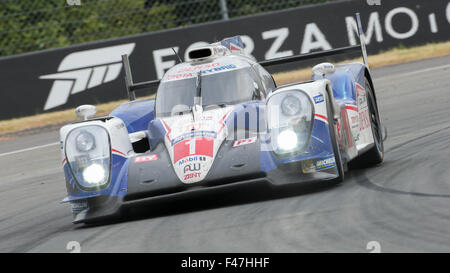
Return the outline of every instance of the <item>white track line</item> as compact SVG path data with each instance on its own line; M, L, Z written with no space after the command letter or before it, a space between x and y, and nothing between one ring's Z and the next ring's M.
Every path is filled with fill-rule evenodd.
M400 74L394 74L392 75L375 78L375 79L379 80L384 79L396 77L403 77L410 76L427 72L438 70L447 69L445 68L450 68L450 65L444 65L440 66L434 67L418 70L413 71Z
M53 143L52 143L36 146L19 150L8 152L0 154L0 157L6 156L19 153L30 151L43 148L60 144L59 142L55 142Z

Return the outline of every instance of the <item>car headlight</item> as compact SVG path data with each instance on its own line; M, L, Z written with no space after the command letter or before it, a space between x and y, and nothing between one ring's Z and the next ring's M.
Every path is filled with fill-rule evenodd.
M71 171L76 181L83 190L97 190L106 187L109 181L111 168L111 154L109 134L104 127L96 125L88 125L73 129L72 131L68 133L65 143L65 154Z
M76 136L75 140L77 149L82 152L86 152L92 150L94 147L95 149L95 140L94 136L90 133L86 131L82 131Z
M291 95L288 95L282 100L281 105L281 109L284 115L289 116L293 116L298 114L301 110L301 103L299 99L295 96Z
M98 185L104 183L107 176L106 177L106 172L105 167L101 165L96 163L93 163L84 169L82 174L83 178L86 183L94 185Z
M269 132L271 139L272 148L275 153L280 156L287 156L303 152L307 147L311 134L313 122L314 109L310 98L304 91L298 90L291 90L275 93L268 98L267 105L267 119Z
M298 137L296 133L292 130L291 129L287 129L282 131L278 134L277 140L277 144L280 149L286 151L290 151L294 149L297 146L298 142Z

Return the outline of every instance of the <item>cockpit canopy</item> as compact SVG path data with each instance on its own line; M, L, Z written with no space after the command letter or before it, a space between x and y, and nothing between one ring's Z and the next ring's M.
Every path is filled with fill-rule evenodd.
M156 117L164 117L183 114L191 110L194 104L194 99L197 93L198 74L201 70L201 82L200 86L201 90L202 105L205 110L218 106L233 105L252 100L257 98L259 90L259 82L256 75L249 62L235 58L223 57L211 61L207 63L184 63L176 66L169 70L164 76L158 88L155 107Z

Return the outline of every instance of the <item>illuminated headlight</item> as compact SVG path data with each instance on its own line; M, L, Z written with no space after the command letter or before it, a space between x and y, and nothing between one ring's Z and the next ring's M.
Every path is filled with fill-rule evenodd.
M284 151L290 151L297 147L298 141L298 137L296 133L292 130L291 129L287 129L280 132L277 138L277 140L278 148Z
M84 169L82 175L85 182L96 186L105 184L107 182L106 178L107 178L105 167L101 165L95 163L90 165Z
M70 170L79 186L84 190L98 190L104 188L109 182L111 167L111 152L109 135L107 131L104 127L97 125L88 125L76 128L68 133L65 143L65 152Z
M312 102L308 95L303 90L295 90L283 91L272 94L267 101L267 119L271 142L273 151L280 156L288 156L303 152L307 148L312 130L314 110Z
M295 96L291 95L288 95L282 100L281 105L281 109L284 115L289 116L293 116L298 114L301 110L301 103L299 99Z
M94 147L95 149L95 140L94 136L90 133L86 131L82 131L76 136L75 140L76 146L78 150L82 152L86 152L92 150Z

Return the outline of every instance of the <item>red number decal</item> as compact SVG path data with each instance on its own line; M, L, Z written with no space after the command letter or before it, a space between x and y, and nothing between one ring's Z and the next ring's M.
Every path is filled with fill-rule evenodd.
M197 138L192 138L181 141L174 145L174 163L178 162L181 159L188 156L199 155L212 157L213 155L214 139L206 137L195 137Z

